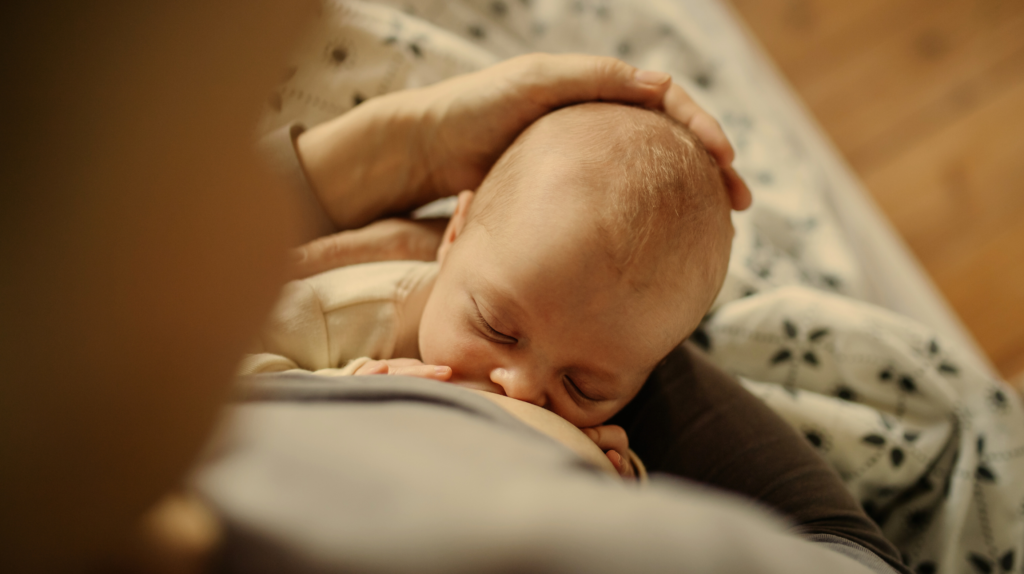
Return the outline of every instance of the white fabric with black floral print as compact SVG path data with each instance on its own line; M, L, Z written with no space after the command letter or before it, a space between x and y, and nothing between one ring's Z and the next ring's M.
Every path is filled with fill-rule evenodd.
M928 329L877 306L801 286L780 288L727 304L705 320L695 338L720 366L741 377L746 387L793 425L834 467L858 499L917 572L1020 572L1021 544L1024 539L1024 414L1019 396L1008 385L989 378L961 360L962 356Z
M700 30L694 23L714 0L395 0L370 2L332 0L323 2L319 18L298 49L279 89L269 97L264 132L296 120L312 127L380 94L428 84L526 52L584 52L618 57L638 67L667 71L720 120L737 151L736 166L751 186L757 201L749 211L734 216L737 231L727 281L709 316L692 339L704 346L719 365L743 378L745 384L795 427L833 466L918 574L1024 572L1024 418L1019 397L1007 386L984 375L966 353L917 323L856 299L867 299L866 279L830 205L828 189L837 182L814 161L795 132L776 121L779 116L735 57L736 51L713 30Z

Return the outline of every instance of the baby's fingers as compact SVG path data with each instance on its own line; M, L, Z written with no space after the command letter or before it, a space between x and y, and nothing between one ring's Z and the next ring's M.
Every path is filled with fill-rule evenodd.
M389 370L388 364L384 361L378 360L373 360L367 362L358 368L353 374L358 375L387 374Z
M451 367L419 364L414 365L392 366L388 369L388 374L395 375L401 375L418 377L432 379L440 381L447 381L452 375Z
M628 452L629 447L627 434L621 426L615 425L601 425L599 426L581 429L601 450L605 451L614 450L623 453Z
M633 479L636 478L636 472L628 455L624 455L615 450L606 451L606 456L616 469L621 477Z

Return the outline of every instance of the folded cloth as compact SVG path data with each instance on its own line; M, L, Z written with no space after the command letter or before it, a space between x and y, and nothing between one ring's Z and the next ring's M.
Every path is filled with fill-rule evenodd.
M318 377L307 373L254 376L247 390L249 401L234 408L214 453L196 469L192 485L224 522L224 537L212 572L411 572L422 573L503 572L714 572L859 574L892 571L871 561L875 556L852 543L841 552L785 533L786 525L749 502L676 479L653 477L648 488L636 488L579 463L579 458L480 396L452 385L400 377Z

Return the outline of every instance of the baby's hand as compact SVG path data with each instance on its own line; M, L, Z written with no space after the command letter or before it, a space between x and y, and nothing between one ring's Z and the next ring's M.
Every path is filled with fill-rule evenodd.
M416 359L404 358L383 360L373 360L366 363L357 369L354 375L364 375L381 374L414 376L442 381L446 381L452 376L452 368L445 366L427 365Z
M605 454L622 477L636 479L636 473L629 456L628 438L623 428L617 425L602 425L599 426L581 429Z

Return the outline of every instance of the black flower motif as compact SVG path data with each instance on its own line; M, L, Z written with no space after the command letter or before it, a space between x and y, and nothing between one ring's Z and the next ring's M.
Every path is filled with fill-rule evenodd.
M890 458L893 468L900 467L905 458L905 455L902 449L898 447L894 447L890 452Z
M427 39L425 35L420 35L413 37L404 37L402 20L396 19L391 22L391 33L382 41L386 45L400 44L416 58L422 58L424 54L422 44Z
M828 433L818 428L812 427L804 427L802 432L806 440L817 450L823 453L827 453L832 448L832 439Z
M976 571L983 574L989 574L993 572L994 566L993 562L987 558L976 553L969 553L967 558Z
M799 327L787 318L782 325L782 330L785 337L784 346L775 352L769 360L772 365L776 365L792 361L794 365L801 363L814 368L820 366L821 361L819 357L819 345L826 340L831 331L824 327L812 329L808 332L805 340L801 340Z
M983 463L978 465L975 475L977 479L981 481L992 482L997 482L997 478L994 472L986 465Z
M913 376L909 374L899 372L893 367L889 366L882 369L878 374L878 380L883 383L895 382L900 390L908 394L916 393L918 389L917 383Z
M938 372L948 376L959 374L959 368L953 363L946 359L943 355L940 345L936 339L931 339L927 344L922 354L927 357Z
M341 46L337 46L330 50L329 55L332 62L336 64L340 64L344 62L348 57L348 51L345 47Z
M889 453L889 459L894 469L900 467L906 458L906 453L900 446L895 444L891 446ZM862 443L876 447L885 447L888 441L885 436L875 433L871 433L861 438Z
M856 402L857 398L857 395L855 391L849 387L842 385L835 390L835 396L846 401Z
M1009 399L1004 390L997 386L991 389L988 395L988 399L990 404L994 410L1001 413L1006 412L1009 406Z
M907 517L907 526L913 530L920 530L926 527L931 521L933 517L933 513L931 509L921 509L910 513Z
M1000 565L1004 572L1008 572L1012 571L1015 563L1015 552L1012 548L1001 557L999 561Z
M842 287L842 282L840 278L836 276L829 274L821 274L820 277L821 284L825 287L833 291L839 291Z
M713 85L714 81L712 75L708 72L699 72L692 77L693 81L699 86L705 89L709 89Z
M862 438L862 442L876 446L881 446L885 444L887 440L883 436L876 434L870 434Z
M927 476L922 476L915 484L914 489L919 493L926 493L930 492L934 489L934 485L931 479Z

